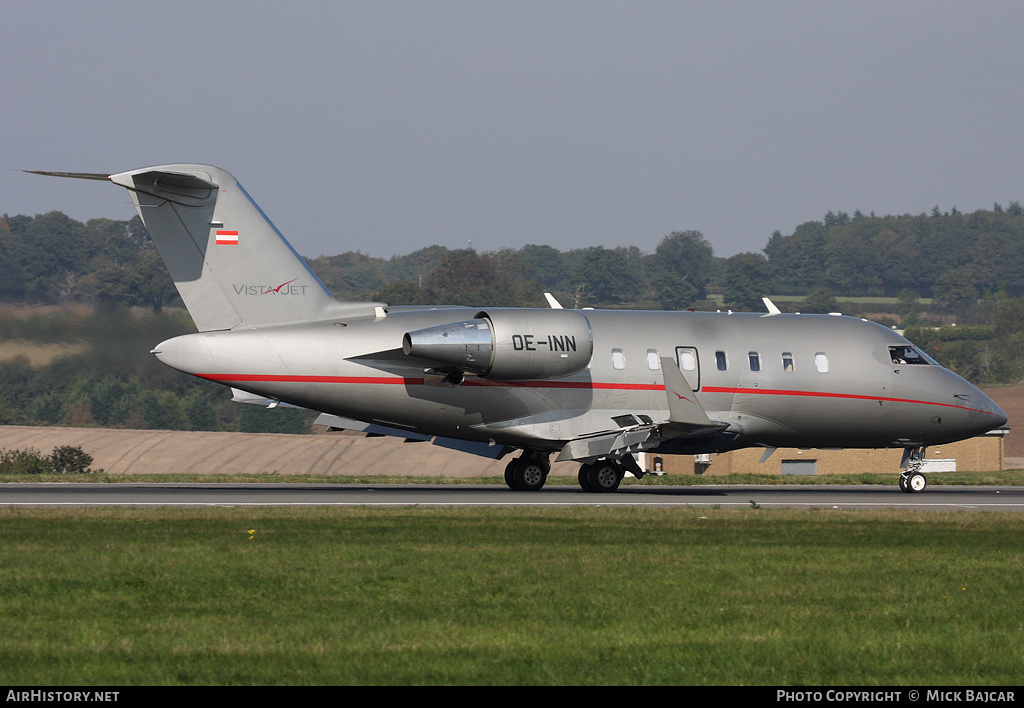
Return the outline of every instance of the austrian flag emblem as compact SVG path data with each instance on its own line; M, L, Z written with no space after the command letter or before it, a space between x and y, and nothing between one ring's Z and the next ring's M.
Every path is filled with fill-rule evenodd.
M239 231L217 230L216 233L216 245L238 245L239 241Z

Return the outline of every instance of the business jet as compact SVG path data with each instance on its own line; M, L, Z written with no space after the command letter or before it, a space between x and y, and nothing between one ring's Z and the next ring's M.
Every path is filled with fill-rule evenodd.
M232 174L216 167L196 164L169 164L114 174L36 172L40 174L108 181L127 189L199 331L158 343L152 354L174 369L233 388L236 400L303 407L322 413L316 422L329 427L420 440L495 459L513 454L504 473L510 489L538 490L544 486L552 461L578 461L580 488L589 492L614 492L627 472L642 478L637 453L702 454L760 446L768 456L775 448L902 448L900 487L904 492L923 492L927 483L922 469L925 448L979 435L1005 424L1008 416L980 390L937 363L896 332L864 319L838 315L783 314L766 298L766 313L567 310L549 296L549 308L390 307L384 302L337 301Z

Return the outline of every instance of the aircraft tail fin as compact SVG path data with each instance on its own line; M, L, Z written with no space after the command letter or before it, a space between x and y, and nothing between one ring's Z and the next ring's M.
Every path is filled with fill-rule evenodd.
M85 173L41 173L57 176L108 180L129 190L131 197L199 331L223 330L242 327L308 321L337 316L373 315L375 303L340 303L332 295L232 175L211 165L171 164L140 169L107 176Z

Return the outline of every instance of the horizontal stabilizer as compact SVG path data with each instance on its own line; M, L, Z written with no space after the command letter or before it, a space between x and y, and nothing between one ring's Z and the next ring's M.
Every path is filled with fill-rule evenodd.
M198 175L161 169L129 172L111 176L110 181L138 194L143 194L185 206L200 207L217 198L218 185L210 175L204 173L202 177Z
M104 181L109 179L109 173L87 173L65 172L50 171L30 170L24 170L24 172L46 176L80 179L97 180Z

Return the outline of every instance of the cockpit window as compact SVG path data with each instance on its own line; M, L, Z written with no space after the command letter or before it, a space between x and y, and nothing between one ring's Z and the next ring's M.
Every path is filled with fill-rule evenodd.
M928 365L934 363L914 347L910 346L889 346L890 358L893 364L922 365Z

